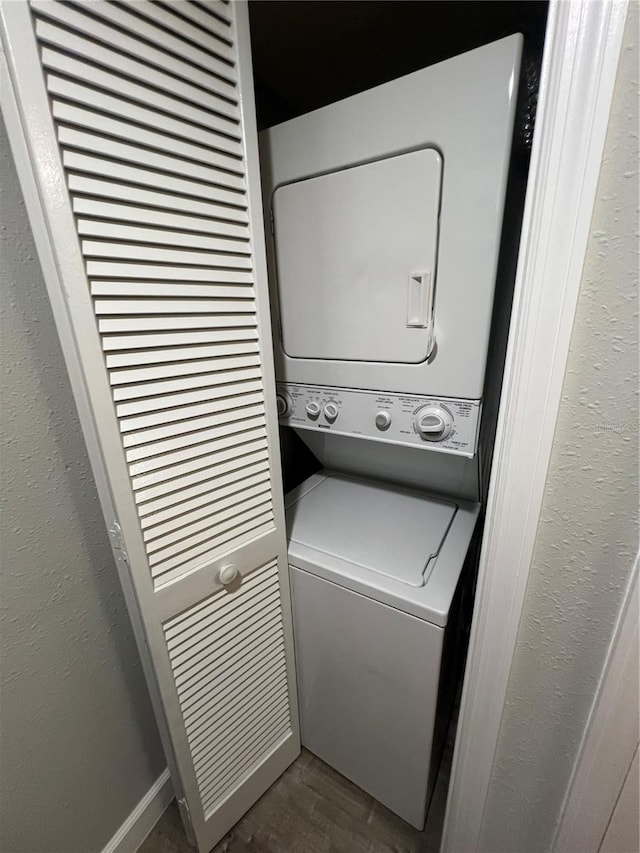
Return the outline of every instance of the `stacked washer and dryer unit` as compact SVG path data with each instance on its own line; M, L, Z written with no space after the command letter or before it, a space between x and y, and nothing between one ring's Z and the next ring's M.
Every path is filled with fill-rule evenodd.
M516 34L264 131L260 141L265 207L272 219L268 244L280 424L295 429L326 467L287 496L287 515L302 744L417 828L423 828L446 726L441 719L454 680L451 650L464 568L479 514L478 437L523 38Z

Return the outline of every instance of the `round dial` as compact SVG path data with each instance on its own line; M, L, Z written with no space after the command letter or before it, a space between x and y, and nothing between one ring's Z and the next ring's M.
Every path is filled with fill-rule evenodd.
M453 420L449 412L439 406L433 405L421 408L417 413L414 420L414 424L416 431L423 440L436 442L441 441L448 437L453 427Z
M375 419L375 423L376 427L380 430L386 430L390 425L392 420L391 415L388 411L382 410L376 413Z
M308 417L315 420L319 416L321 409L319 403L315 401L310 401L312 402L307 403L305 409Z
M338 408L336 404L332 402L330 402L325 405L323 410L325 418L330 422L335 421L338 415Z
M292 402L289 394L283 391L279 391L276 396L277 412L279 417L286 417L290 415L292 408Z

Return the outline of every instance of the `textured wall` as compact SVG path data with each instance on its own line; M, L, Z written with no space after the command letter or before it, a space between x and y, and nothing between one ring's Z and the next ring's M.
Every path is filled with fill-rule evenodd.
M90 853L101 850L164 769L165 764L104 525L51 312L3 125L0 131L0 244L2 397L0 534L2 546L0 805L0 850L4 853Z
M550 849L563 800L638 546L638 301L638 4L632 1L626 29L571 344L538 533L483 826L482 849L494 853L539 853Z

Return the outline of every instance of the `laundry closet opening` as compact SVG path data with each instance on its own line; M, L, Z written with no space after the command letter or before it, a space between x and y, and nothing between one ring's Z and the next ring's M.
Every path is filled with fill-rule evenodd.
M502 379L547 14L547 2L250 2L249 6L285 501L302 744L418 829L424 826L447 730L463 675Z
M299 757L301 744L400 818L420 831L425 821L464 663L505 351L547 9L546 3L267 3L248 4L223 0L53 2L1 3L0 23L7 73L0 98L106 521L187 836L210 851ZM278 425L282 436L284 498L279 468ZM258 125L251 82L251 36Z

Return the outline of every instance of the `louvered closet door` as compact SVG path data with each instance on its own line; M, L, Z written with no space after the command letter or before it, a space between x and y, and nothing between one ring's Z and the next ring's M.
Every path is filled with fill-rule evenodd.
M201 850L208 850L300 752L286 555L246 6L221 2L65 2L34 0L2 4L3 40L9 72L3 84L3 106L102 501L183 812Z

